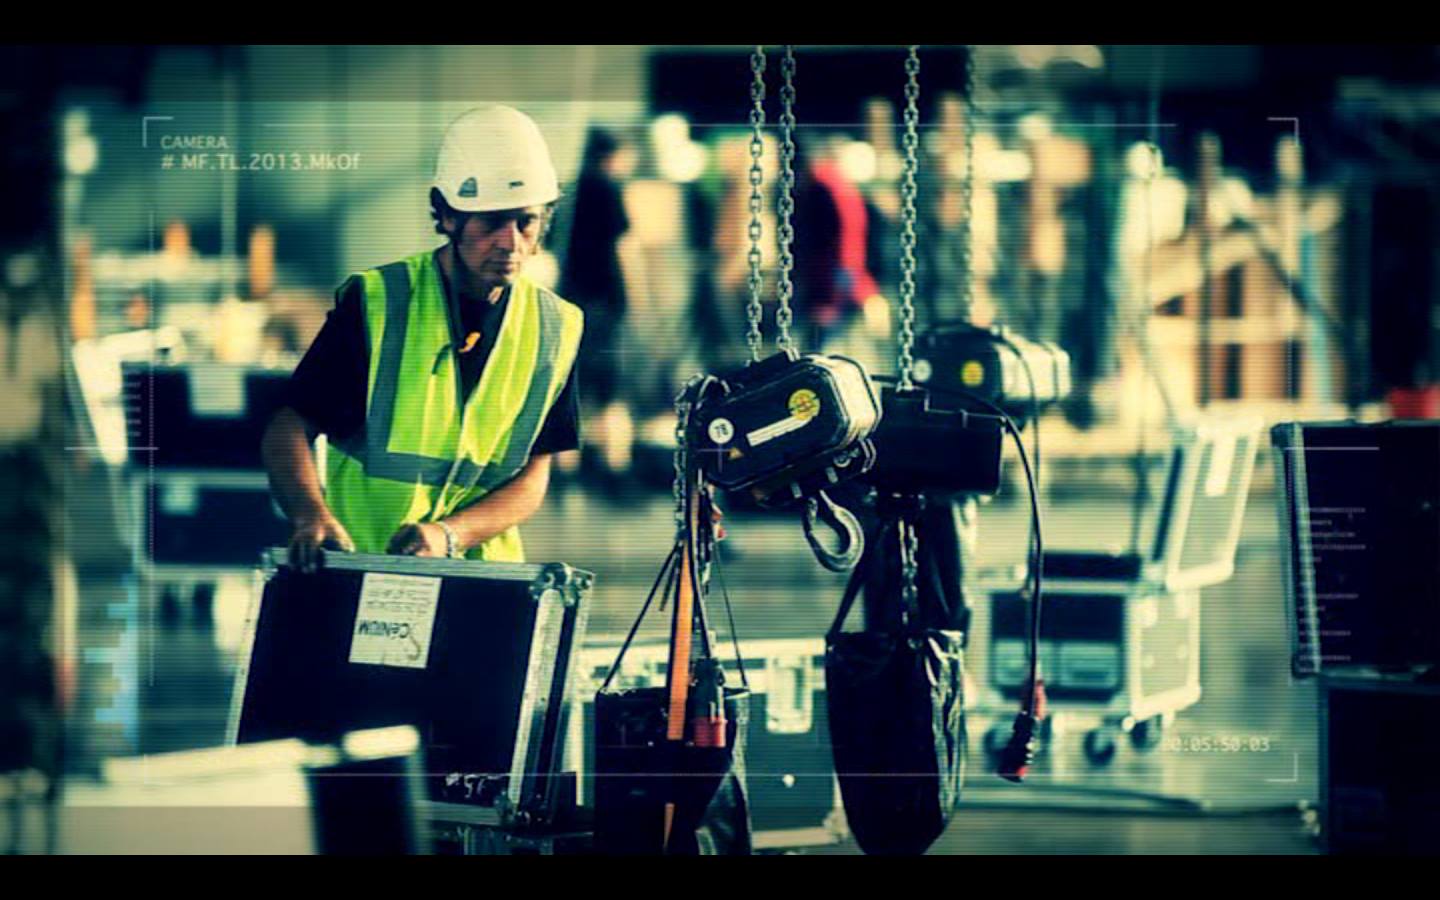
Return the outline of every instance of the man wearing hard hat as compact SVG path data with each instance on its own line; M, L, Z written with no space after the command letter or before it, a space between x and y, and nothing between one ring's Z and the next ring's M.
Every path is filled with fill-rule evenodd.
M524 561L518 526L539 508L547 490L552 453L578 448L578 409L573 370L583 328L582 311L524 276L525 264L537 253L560 191L547 145L533 120L508 106L491 106L468 111L449 127L440 150L430 200L437 231L449 238L446 245L352 277L338 290L336 307L292 377L288 405L276 415L265 435L263 452L274 492L293 525L291 561L312 569L321 546L364 552ZM318 432L329 438L323 488L309 442Z

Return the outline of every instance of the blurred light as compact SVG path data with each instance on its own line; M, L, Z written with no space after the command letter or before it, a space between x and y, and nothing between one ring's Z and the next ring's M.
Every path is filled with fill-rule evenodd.
M66 138L88 134L90 119L88 110L77 106L67 111L63 119L63 132Z
M1052 126L1050 118L1044 113L1036 112L1027 114L1020 119L1017 125L1020 136L1029 141L1037 141L1048 137L1052 132Z
M850 141L838 147L837 160L841 171L849 181L855 184L862 184L874 180L878 172L878 159L875 150L869 143L861 141Z
M90 118L88 111L82 108L75 108L66 112L63 121L63 163L68 174L75 176L85 176L94 170L98 162L99 154L98 144L89 131Z
M657 117L651 124L650 128L652 142L658 152L679 144L689 143L690 133L688 120L679 114L666 114Z
M1014 50L1015 60L1026 68L1039 69L1051 59L1054 53L1054 45L1015 45Z
M1104 57L1100 48L1095 45L1060 45L1056 49L1052 62L1067 62L1091 69L1100 69L1104 67Z
M1221 179L1210 202L1210 214L1215 227L1224 227L1237 218L1253 219L1254 199L1249 187L1242 179L1231 177Z
M1014 49L1014 55L1017 62L1025 68L1035 70L1058 64L1069 64L1091 69L1101 69L1104 65L1104 55L1097 45L1016 45Z
M418 751L419 745L418 733L411 725L390 727L351 732L345 735L341 745L344 752L348 757L361 759L411 755Z
M696 180L704 173L708 160L707 148L700 144L691 142L676 148L669 156L664 158L661 164L662 174L671 181L686 183Z
M657 166L662 177L673 182L687 183L698 179L704 172L708 163L708 153L704 146L691 141L689 121L679 114L666 114L658 117L650 124L650 135Z
M98 143L89 134L76 137L67 137L65 144L64 157L65 170L71 175L80 176L88 175L94 170L98 162Z
M40 264L38 256L33 253L26 252L12 255L6 261L5 279L8 286L12 289L21 289L28 288L39 280L40 272Z
M1032 175L1033 167L1030 157L1024 151L1010 150L1000 150L989 154L982 155L977 153L976 164L977 175L991 182L1013 182L1027 180Z
M1157 178L1164 172L1164 164L1163 153L1158 146L1146 141L1141 141L1131 146L1126 155L1126 167L1131 177L1139 179Z
M878 155L877 164L877 173L881 179L888 182L898 180L903 172L904 162L899 153L892 151L888 151Z

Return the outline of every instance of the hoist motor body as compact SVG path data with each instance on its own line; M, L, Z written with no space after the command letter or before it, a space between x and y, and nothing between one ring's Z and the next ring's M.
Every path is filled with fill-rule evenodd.
M780 506L867 471L875 460L874 450L868 439L881 419L879 394L862 366L847 358L785 351L722 376L703 393L691 415L687 444L708 480L730 491L749 490L763 505Z
M995 494L1001 488L1004 426L998 418L979 409L960 409L955 402L937 403L933 394L922 387L906 392L887 384L882 386L883 419L873 438L878 460L864 480L882 491L899 494Z
M1019 422L1029 418L1034 404L1042 406L1065 399L1071 392L1071 366L1069 354L1052 342L1029 340L1004 327L981 328L967 323L941 323L917 336L913 380L932 391L931 407L963 408L962 394L978 397L1000 407Z

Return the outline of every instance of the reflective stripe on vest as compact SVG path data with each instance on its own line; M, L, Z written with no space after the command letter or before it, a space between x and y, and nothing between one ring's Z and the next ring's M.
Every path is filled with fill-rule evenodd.
M327 499L361 551L384 552L389 536L404 524L446 517L514 477L527 464L533 444L575 361L583 320L579 309L522 277L514 283L500 329L480 378L463 407L457 353L458 310L450 309L433 257L427 252L362 275L371 358L366 424L363 434L336 444L327 480ZM471 553L478 558L516 560L524 558L514 528Z

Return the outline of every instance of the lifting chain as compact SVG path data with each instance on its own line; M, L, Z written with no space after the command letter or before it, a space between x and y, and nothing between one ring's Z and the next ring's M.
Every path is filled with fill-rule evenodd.
M961 185L962 203L964 209L960 245L962 279L961 284L960 307L961 318L965 321L971 321L973 310L973 242L974 186L975 168L974 149L978 108L975 95L975 55L978 48L974 45L965 45L964 78L965 105L964 120L964 168Z
M913 389L914 304L916 257L916 176L918 165L918 75L920 66L917 46L911 45L905 65L907 80L905 91L904 131L903 144L905 156L901 189L902 205L901 268L899 350L899 385L902 390Z
M748 228L749 298L747 306L748 331L747 342L752 362L759 362L763 341L761 326L763 311L761 301L762 280L760 243L762 235L761 215L763 204L761 189L763 174L761 163L764 148L763 131L765 119L764 105L765 93L764 75L766 67L766 58L763 45L758 45L751 55L752 82L751 87L752 108L750 114L751 133L750 146L751 166L749 172L750 193L749 202L750 219Z
M914 300L916 259L916 176L918 165L918 78L919 68L918 47L911 45L905 65L906 74L903 148L905 155L901 192L902 196L902 270L899 342L899 385L902 390L913 389ZM900 543L902 573L902 599L907 616L914 615L918 608L917 574L918 539L914 522L907 517L900 518L898 539Z
M777 204L779 265L777 287L778 308L776 318L778 332L777 345L781 351L789 351L793 345L790 330L792 319L791 300L793 296L792 274L794 266L792 247L794 239L792 220L795 208L794 192L796 179L794 165L796 155L794 103L796 94L793 81L796 68L793 46L785 45L782 66L784 83L781 89L782 112L780 118L782 144L781 151L781 189Z
M674 406L676 415L675 448L673 456L674 474L672 488L675 507L674 514L678 537L683 537L688 527L686 488L686 473L687 469L686 440L690 414L696 399L695 394L704 376L693 376L676 396Z
M918 537L916 523L906 518L902 518L899 523L899 535L902 572L902 601L904 614L912 627L921 627L919 612L917 580L918 574Z

